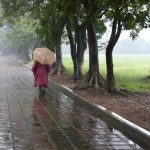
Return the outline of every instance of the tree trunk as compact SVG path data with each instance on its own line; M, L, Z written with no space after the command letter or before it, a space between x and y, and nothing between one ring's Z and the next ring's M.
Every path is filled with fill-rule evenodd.
M74 57L76 52L75 42L72 34L70 22L68 18L67 19L67 23L66 28L68 36L69 42L70 42L71 54L72 59L73 63L74 63L73 59L74 61Z
M78 71L79 79L81 79L83 75L82 71L83 71L84 54L86 47L87 49L86 38L86 27L85 23L80 24L82 25L78 25L78 29L77 42L77 53L78 67Z
M79 78L78 73L78 65L76 51L76 41L74 39L72 34L71 27L69 19L67 19L67 26L66 27L67 31L70 44L71 51L71 55L73 63L74 68L73 75L73 79L76 83L77 82Z
M66 74L67 72L67 71L62 62L62 58L61 45L61 39L63 31L65 24L64 18L60 18L57 24L58 26L59 24L59 30L57 32L57 36L54 36L58 39L55 41L55 45L56 51L55 49L56 53L56 62L52 65L53 71L53 75L55 75Z
M107 73L107 88L108 92L114 91L113 90L115 87L115 82L113 68L113 61L112 54L113 46L110 46L106 48L106 59Z
M56 46L56 58L57 62L56 60L57 65L56 69L54 73L55 74L60 75L61 74L60 70L62 69L60 69L62 65L62 58L61 45L61 41L59 41Z
M103 89L105 86L105 81L101 75L100 76L99 67L98 49L96 34L96 17L95 19L96 14L96 10L97 8L92 6L94 6L96 5L93 5L93 1L89 0L85 1L83 1L83 5L86 11L87 16L86 20L88 36L89 54L89 70L88 72L83 78L76 86L77 89L83 89L89 86L93 86L97 89L99 88ZM96 9L93 9L94 8Z
M95 27L94 23L89 23L87 29L88 33L88 37L89 53L89 71L91 72L95 72L99 73L99 68L98 55L98 51L97 42L95 29L94 25Z
M61 39L60 39L57 44L56 47L56 62L52 65L53 71L53 73L51 74L55 75L66 74L67 71L62 62L62 58L61 45Z
M100 74L99 70L99 66L98 51L96 35L95 24L95 22L91 20L88 20L87 25L88 37L89 53L89 70L88 72L78 84L77 83L76 89L83 89L89 86L94 86L97 90L100 86L100 88L104 88L105 84L105 80L103 78Z
M108 92L112 93L116 91L115 85L115 81L113 69L113 59L112 55L113 49L119 38L121 33L122 25L121 26L120 21L116 20L116 18L114 18L112 28L111 35L109 40L108 45L106 49L106 58L107 74L107 88Z
M71 27L69 19L67 19L67 25L66 27L67 31L70 44L71 52L71 56L73 61L74 69L73 77L74 81L76 81L80 79L81 79L82 75L83 62L84 58L84 54L86 47L86 28L85 23L81 23L83 24L81 25L78 24L78 19L76 15L74 18L75 35L75 38L73 38L72 31L71 32Z

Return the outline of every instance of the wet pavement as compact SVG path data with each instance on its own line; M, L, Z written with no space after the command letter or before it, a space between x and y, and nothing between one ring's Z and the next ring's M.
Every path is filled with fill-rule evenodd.
M131 150L142 149L118 131L114 129L112 130L99 118L91 114L91 112L82 107L78 105L72 100L60 92L54 90L50 84L46 94L44 98L38 98L38 89L33 87L33 76L31 71L25 67L21 65L11 57L7 58L3 56L0 56L0 150L110 150Z

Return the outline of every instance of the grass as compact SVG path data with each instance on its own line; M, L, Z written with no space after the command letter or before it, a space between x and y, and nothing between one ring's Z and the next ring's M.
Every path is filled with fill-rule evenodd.
M127 89L133 91L150 91L150 78L148 79L145 78L149 76L150 76L150 55L116 55L113 57L114 71L115 79L118 86L118 87ZM63 55L63 62L69 73L72 74L73 70L73 67L71 58L69 55L65 55L64 57ZM100 71L104 78L106 77L106 64L105 57L106 56L102 55L99 60L100 60ZM85 59L83 69L84 75L88 70L88 57L89 56L85 55Z
M147 78L146 77L150 76L150 55L115 55L113 58L114 70L115 80L117 84L118 87L133 91L146 91L144 92L150 91L150 78L145 79ZM73 64L70 55L63 55L63 63L67 69L70 74L72 75L73 71ZM106 65L105 56L103 55L99 57L100 71L104 78L106 77ZM88 60L88 55L85 55L83 70L84 75L88 70L88 65L89 67ZM32 66L33 62L34 61L30 61L27 65L30 67Z

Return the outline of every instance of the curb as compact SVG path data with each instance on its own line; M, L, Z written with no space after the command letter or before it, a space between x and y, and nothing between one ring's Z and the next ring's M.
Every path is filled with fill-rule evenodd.
M66 95L70 98L74 100L74 102L75 102L81 105L92 112L96 115L100 117L101 117L101 119L112 127L119 130L120 131L129 138L137 144L144 148L145 149L150 149L150 132L131 122L123 118L117 114L108 110L105 108L99 105L88 102L86 99L80 96L75 93L70 89L62 85L58 84L50 79L49 80L51 85L56 89L60 91Z

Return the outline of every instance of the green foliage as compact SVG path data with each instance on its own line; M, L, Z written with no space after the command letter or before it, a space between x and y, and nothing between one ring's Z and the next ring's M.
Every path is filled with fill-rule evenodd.
M97 35L97 39L100 39L105 32L106 32L107 28L104 23L104 20L100 19L96 19L96 27Z
M134 39L135 39L139 32L144 28L148 28L150 25L150 12L149 14L150 8L150 1L146 0L137 0L133 1L129 0L122 0L118 1L113 1L111 4L109 1L109 9L106 14L106 18L111 21L114 17L119 21L120 21L122 25L124 30L131 30L131 32L130 36Z
M81 5L80 0L55 0L56 4L57 7L60 12L62 12L63 15L69 17L75 15L77 15L78 14L81 7Z
M20 49L28 51L30 47L31 49L35 44L36 37L33 26L32 25L34 21L35 20L31 20L31 18L24 18L20 17L22 18L18 18L14 20L15 23L6 29L6 34L5 32L7 39L7 43L9 47L13 50L13 49L16 50L20 50Z

